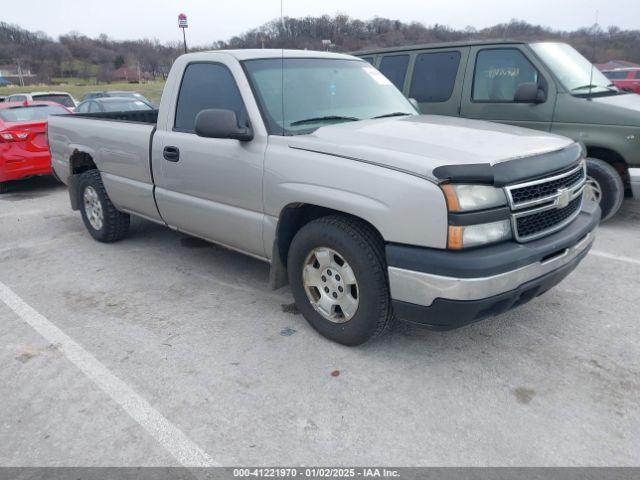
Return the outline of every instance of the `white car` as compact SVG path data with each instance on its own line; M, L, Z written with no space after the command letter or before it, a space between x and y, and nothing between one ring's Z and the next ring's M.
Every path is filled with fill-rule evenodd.
M6 102L43 101L49 101L59 103L72 111L76 110L77 102L70 93L50 91L48 92L18 93L8 96L5 100Z

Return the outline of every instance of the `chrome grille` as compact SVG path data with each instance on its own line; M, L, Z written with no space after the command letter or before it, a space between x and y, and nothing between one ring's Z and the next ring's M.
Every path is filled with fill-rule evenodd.
M520 237L526 238L531 237L541 232L546 232L551 228L565 221L570 218L580 209L582 198L578 197L569 203L567 207L560 209L554 209L519 217L516 218L517 231Z
M582 205L583 192L586 180L586 166L584 161L575 168L554 176L520 184L505 187L510 207L512 211L511 218L514 235L517 241L524 242L533 240L550 234L562 228L572 221L580 212Z
M584 173L582 169L577 170L574 170L567 176L553 180L524 187L512 189L511 193L513 201L516 205L533 201L553 195L561 188L569 188L584 178Z

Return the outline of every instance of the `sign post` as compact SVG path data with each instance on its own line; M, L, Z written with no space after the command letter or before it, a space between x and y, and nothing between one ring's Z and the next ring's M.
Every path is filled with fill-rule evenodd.
M183 33L184 49L185 55L187 52L187 47L185 29L188 28L188 23L186 14L182 13L181 12L178 16L178 22L179 28L181 28Z

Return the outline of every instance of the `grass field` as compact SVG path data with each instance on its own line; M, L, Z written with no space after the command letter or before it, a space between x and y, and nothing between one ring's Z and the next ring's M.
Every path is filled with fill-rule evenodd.
M86 93L90 91L109 90L123 90L139 92L153 102L159 103L164 85L164 81L151 82L138 84L124 83L117 83L93 85L84 85L80 86L74 85L33 85L24 87L10 86L0 88L0 95L7 96L16 93L27 93L37 91L60 91L69 92L78 101Z

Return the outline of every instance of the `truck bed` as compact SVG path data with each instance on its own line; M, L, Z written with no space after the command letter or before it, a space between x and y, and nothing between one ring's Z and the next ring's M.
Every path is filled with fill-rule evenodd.
M53 168L60 179L69 184L70 176L81 171L86 163L94 163L100 171L103 182L106 189L116 207L124 211L135 211L151 219L159 218L153 195L153 184L150 160L150 148L158 116L158 111L134 111L50 116L48 124L48 136Z
M111 112L101 112L76 114L72 117L90 118L102 120L111 120L131 122L153 124L157 124L158 110L146 110L144 111L133 111Z

